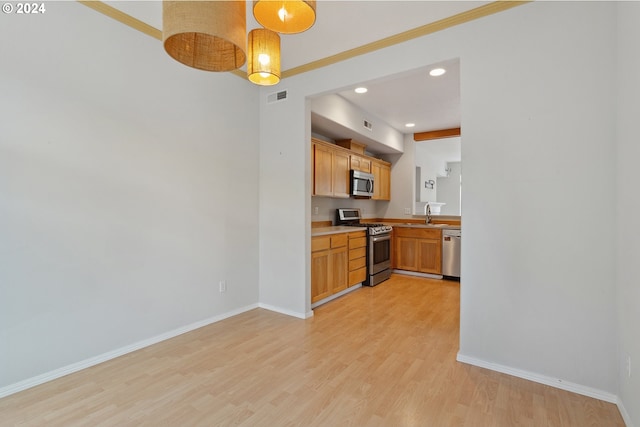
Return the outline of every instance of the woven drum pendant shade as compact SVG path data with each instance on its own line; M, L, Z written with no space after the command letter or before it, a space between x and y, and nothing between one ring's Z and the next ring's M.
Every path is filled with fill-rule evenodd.
M273 31L284 34L290 34L302 32L310 28L315 23L316 15L316 0L253 0L253 14L257 21L264 27Z
M249 33L248 40L248 54L247 71L249 80L255 84L267 86L277 84L280 80L280 38L278 34L272 31L265 29L254 29Z
M163 42L165 49L169 55L178 61L193 68L210 71L231 71L244 65L246 58L246 1L163 1Z

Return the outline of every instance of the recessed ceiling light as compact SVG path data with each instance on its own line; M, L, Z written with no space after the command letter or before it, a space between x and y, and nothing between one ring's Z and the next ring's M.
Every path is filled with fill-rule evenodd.
M359 94L362 94L367 92L369 90L365 87L359 87L355 89L355 92Z
M446 73L446 70L442 68L437 68L433 69L428 73L432 76L437 77L435 76L440 76Z
M410 128L415 127L415 123L407 123L406 122L405 127Z

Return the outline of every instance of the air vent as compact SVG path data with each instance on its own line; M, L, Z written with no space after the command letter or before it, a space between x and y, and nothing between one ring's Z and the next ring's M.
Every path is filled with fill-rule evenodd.
M372 123L367 120L364 120L363 123L363 125L367 130L372 131Z
M287 99L287 93L286 89L281 91L272 93L267 96L267 104L271 104L277 102L283 101Z

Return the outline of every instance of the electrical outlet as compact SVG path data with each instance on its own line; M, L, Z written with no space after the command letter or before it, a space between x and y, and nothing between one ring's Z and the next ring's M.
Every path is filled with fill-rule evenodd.
M405 208L404 210L404 214L409 215L411 214L411 212L410 208Z
M225 280L221 280L219 283L219 292L221 293L225 293L227 290L227 285Z
M319 213L319 207L317 206L316 205L313 209L313 213L314 215L318 215Z

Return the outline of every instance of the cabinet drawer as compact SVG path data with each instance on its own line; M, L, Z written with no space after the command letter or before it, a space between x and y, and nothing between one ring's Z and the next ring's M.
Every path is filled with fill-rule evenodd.
M347 246L348 242L348 235L345 233L338 234L328 235L312 237L312 252L342 247Z
M363 282L366 278L366 267L364 267L354 271L350 271L348 279L349 285L350 286Z
M360 247L362 248L350 249L349 252L349 260L364 257L366 257L366 247Z
M312 252L313 252L330 249L331 245L331 240L330 236L319 236L317 237L313 237L312 240Z
M357 238L350 238L349 241L349 247L350 249L366 247L367 243L367 241L366 237L359 237Z
M366 257L360 257L362 258L351 259L349 262L349 271L354 271L366 266Z
M420 228L400 227L395 227L393 230L394 236L399 237L407 237L423 239L441 239L441 229Z
M348 236L345 232L340 234L335 234L330 236L331 238L331 248L336 248L340 247L347 246L348 240Z
M356 232L353 232L349 233L349 237L350 239L354 239L359 238L366 237L366 232L364 231L360 231Z

